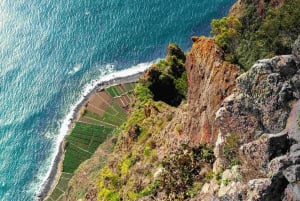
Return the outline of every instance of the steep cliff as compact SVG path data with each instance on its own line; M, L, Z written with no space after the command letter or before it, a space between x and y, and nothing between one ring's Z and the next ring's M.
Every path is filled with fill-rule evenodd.
M290 23L297 23L299 0L289 1L240 0L232 7L230 17L216 22L214 29L220 36L215 38L193 37L193 46L186 56L177 45L171 44L168 48L166 59L159 62L146 71L134 90L135 97L130 107L131 115L116 133L116 137L108 143L110 152L100 147L92 159L79 168L71 182L66 200L167 200L171 200L268 201L293 201L300 200L300 190L299 186L300 176L300 101L300 36L291 48L288 43L299 35L297 26L295 30ZM285 26L285 30L276 29L271 35L262 32L271 24ZM275 33L280 33L276 36L277 44L267 38ZM292 17L291 21L278 22L279 16L288 19ZM83 184L77 182L85 177L90 178ZM249 71L241 70L239 65L234 63L238 63ZM288 54L271 57L280 52ZM105 161L98 158L105 155ZM236 48L237 52L229 52ZM270 20L273 15L275 20ZM277 49L272 49L274 44Z
M293 46L293 55L289 55L277 56L273 58L261 60L254 64L251 69L237 78L237 83L236 88L232 94L225 99L216 115L220 128L219 138L216 145L215 151L215 155L217 159L214 165L215 172L220 172L219 183L213 180L203 188L200 197L206 197L206 199L247 200L299 200L300 187L296 184L299 179L299 122L300 74L299 45L300 37Z
M196 144L200 142L215 142L219 128L215 119L215 113L219 108L224 98L231 94L236 84L235 80L241 73L239 66L224 61L224 54L222 50L216 46L213 38L206 38L202 37L198 38L193 38L194 43L190 51L187 56L186 67L188 78L188 115L185 122L184 129L184 133L190 137L192 141Z

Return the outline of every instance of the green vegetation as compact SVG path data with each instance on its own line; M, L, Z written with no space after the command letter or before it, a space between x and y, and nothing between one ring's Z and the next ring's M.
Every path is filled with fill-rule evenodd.
M169 198L171 198L174 200L183 200L189 198L195 194L195 190L202 187L202 183L204 178L209 172L208 170L204 175L200 175L201 170L205 168L210 169L212 168L212 165L215 159L212 149L208 146L203 144L196 147L191 147L187 145L182 145L182 148L171 154L163 160L162 164L164 168L164 170L161 176L161 186L166 192Z
M158 188L159 182L153 178L154 168L158 165L156 145L156 141L153 140L152 136L158 133L164 128L166 116L159 117L156 115L170 112L170 107L166 104L162 102L157 102L152 99L153 95L149 88L145 85L146 81L140 81L136 86L134 91L136 96L135 102L132 106L131 113L127 121L121 127L119 139L115 148L114 153L115 158L108 162L101 172L98 187L99 191L98 196L98 200L127 200L132 201L137 200L141 197L153 194ZM145 177L150 182L144 183L141 177ZM112 195L112 198L107 195Z
M239 154L239 150L240 142L239 143L240 137L236 134L231 134L226 137L226 140L223 147L223 155L227 163L227 167L231 168L233 166L240 164Z
M149 89L153 93L149 94L145 89L143 91L147 94L151 95L156 102L160 100L165 102L170 105L174 106L178 106L185 97L187 93L187 76L184 65L185 61L185 56L179 47L175 44L170 44L168 48L168 55L165 60L162 60L153 66L149 71L149 75L147 79L143 81L143 85Z
M127 96L132 91L135 84L129 83L124 85L122 90L120 86L113 86L106 89L106 90L113 98L111 102L106 106L98 109L105 109L102 115L97 114L91 111L86 110L81 113L83 115L80 121L76 122L74 127L69 135L65 139L65 157L63 163L63 171L58 183L48 200L50 201L54 200L57 201L63 199L64 194L68 191L68 184L73 175L81 163L89 159L99 146L101 144L110 136L116 133L116 128L125 122L127 118L127 114L115 100L114 97ZM108 200L116 201L120 199L117 194L107 189L104 189L103 196ZM129 161L124 161L122 168L123 173L125 172ZM79 190L78 194L83 194ZM102 102L102 99L98 100Z
M139 101L144 102L148 100L153 98L153 95L149 88L143 84L140 83L136 85L135 92L136 96Z
M216 44L220 46L225 52L225 59L231 62L238 63L245 69L249 69L254 63L258 59L274 57L274 55L289 54L291 53L291 45L297 38L300 32L300 0L288 0L282 5L277 8L272 7L270 1L265 0L263 5L257 5L250 1L244 1L245 6L243 11L244 15L239 19L232 17L227 17L217 20L213 20L211 25L213 34L215 34ZM258 10L257 6L264 6L266 11L262 15Z
M154 193L159 187L160 186L160 182L157 180L156 179L153 183L152 182L150 186L149 184L149 186L138 193L138 197L140 197L150 195Z
M119 89L118 86L112 86L106 89L106 90L112 97L116 97L121 95L122 94Z
M136 160L136 159L133 155L133 157L126 158L122 160L121 164L119 165L119 169L122 176L126 176L128 173L130 167L135 164Z
M65 156L63 164L63 172L69 173L73 173L81 163L89 158L94 153L98 146L106 140L108 135L112 132L113 129L107 127L88 124L81 122L77 122L75 126L70 135L69 134L66 138Z
M72 174L65 173L63 172L56 187L52 193L48 200L50 201L53 200L60 200L60 199L64 194L68 187L68 183L71 178L74 175Z
M123 84L123 85L125 89L125 90L129 92L129 91L133 91L135 87L135 84L131 83L125 83L127 84Z
M199 192L202 188L203 187L203 183L199 182L194 182L192 188L187 191L188 198L189 197L193 197L199 193Z
M105 167L101 169L100 176L100 180L99 187L100 191L98 194L98 200L103 201L101 200L110 201L118 201L120 200L120 196L114 191L114 186L119 183L118 176L114 174L110 168L106 167Z
M217 45L223 49L226 53L230 53L234 51L237 47L241 36L241 29L242 25L241 23L237 18L233 17L223 17L222 19L216 20L217 19L212 20L211 25L212 33L216 35L215 40Z
M110 107L108 107L103 115L99 116L99 115L89 111L88 110L85 114L86 116L96 120L99 120L100 122L104 122L108 124L110 124L116 127L121 125L126 119L126 114L120 107L120 106L115 103L111 103Z

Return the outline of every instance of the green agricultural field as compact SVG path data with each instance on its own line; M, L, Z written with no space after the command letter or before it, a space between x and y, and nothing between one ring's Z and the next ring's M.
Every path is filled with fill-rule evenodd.
M86 160L91 156L98 146L106 140L108 135L112 132L112 128L96 125L89 124L81 122L77 122L75 126L70 135L66 136L66 142L67 142L64 162L63 163L63 172L73 173L81 163Z
M47 201L57 200L61 200L60 199L67 189L68 185L68 183L72 177L73 175L74 174L63 173L62 174L58 183L55 189L51 195L48 199Z
M135 84L131 83L130 83L123 84L124 87L126 91L130 91L134 90Z
M112 97L116 97L121 95L122 94L120 90L119 90L117 86L112 86L106 89L106 90Z
M88 111L87 113L86 111L86 116L92 119L98 120L98 121L107 123L115 126L119 126L126 120L127 116L125 112L120 106L115 103L112 103L110 107L108 107L104 114L101 116L98 115L94 113Z
M132 92L135 84L124 84L122 89L118 86L113 86L106 89L106 90L112 97L112 101L109 106L105 110L105 112L101 115L96 114L90 111L86 111L81 118L80 121L76 122L74 127L68 136L66 136L65 141L66 142L62 173L58 183L55 188L51 195L46 201L58 201L63 200L64 195L68 190L68 184L73 175L80 164L90 158L91 156L102 143L113 133L114 129L120 126L126 121L127 117L126 111L120 107L114 99L114 97L125 96Z

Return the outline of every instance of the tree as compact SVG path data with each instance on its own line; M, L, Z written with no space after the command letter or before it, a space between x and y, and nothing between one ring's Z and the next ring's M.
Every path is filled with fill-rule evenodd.
M242 25L240 21L237 18L233 17L224 17L220 19L216 19L212 20L211 27L212 31L211 31L215 36L215 40L217 45L220 47L227 53L233 54L238 46L239 45L239 41L241 37L241 31Z

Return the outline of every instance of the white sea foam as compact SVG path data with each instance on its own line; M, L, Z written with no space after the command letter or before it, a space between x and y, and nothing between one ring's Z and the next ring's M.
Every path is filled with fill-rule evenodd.
M92 81L88 84L83 89L80 97L76 103L70 106L69 112L62 121L59 131L59 134L55 140L55 144L54 149L51 156L46 162L47 166L47 173L45 170L41 170L38 179L38 184L35 185L39 188L34 192L41 192L44 188L50 178L51 171L55 163L55 156L59 153L60 145L66 135L67 135L71 121L76 112L77 107L85 100L86 96L92 92L98 84L119 78L124 78L143 72L147 69L154 63L160 59L158 59L151 62L141 63L137 65L130 67L130 68L119 71L116 72L114 64L108 64L99 68L100 72L99 78Z
M72 70L67 73L71 75L72 75L79 71L83 66L83 64L82 63L79 63L75 64Z

